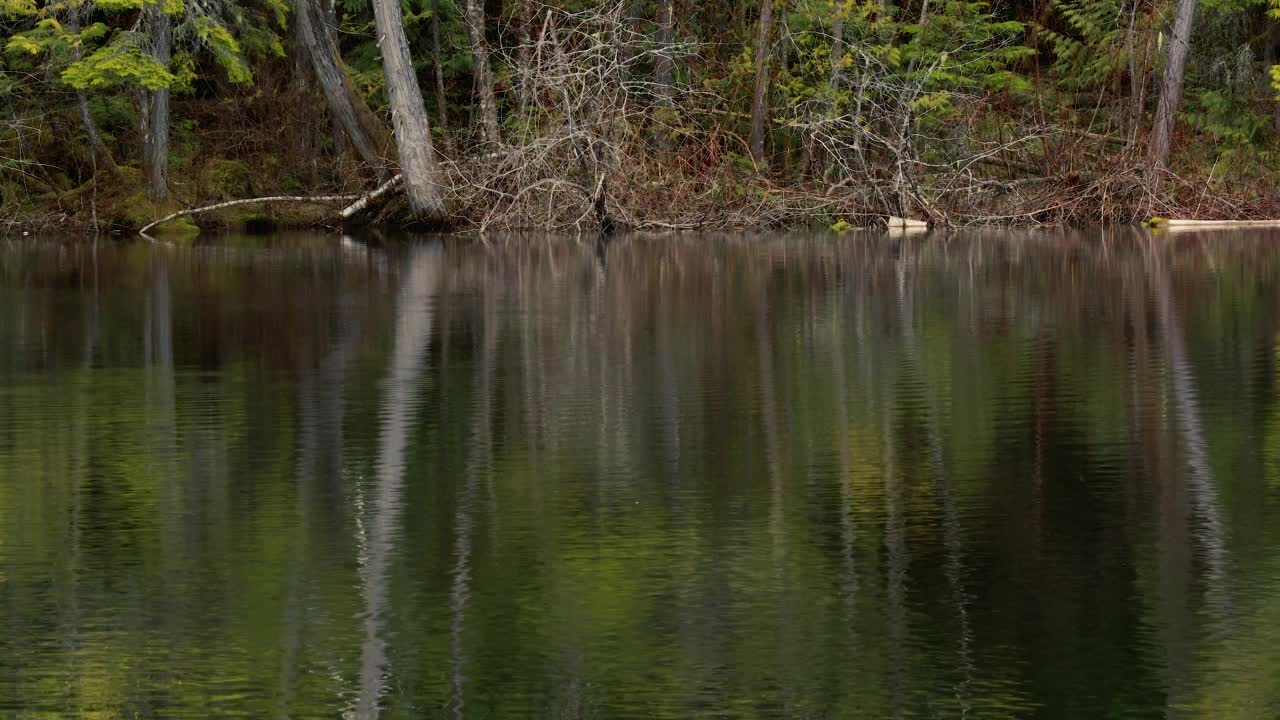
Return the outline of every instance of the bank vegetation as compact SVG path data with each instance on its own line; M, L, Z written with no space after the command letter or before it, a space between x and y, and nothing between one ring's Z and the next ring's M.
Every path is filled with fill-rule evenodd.
M1276 101L1278 19L1258 0L727 0L341 0L0 0L0 229L136 230L173 215L159 230L413 222L477 229L671 229L870 225L893 215L938 225L1131 223L1149 217L1236 219L1280 218L1280 108Z

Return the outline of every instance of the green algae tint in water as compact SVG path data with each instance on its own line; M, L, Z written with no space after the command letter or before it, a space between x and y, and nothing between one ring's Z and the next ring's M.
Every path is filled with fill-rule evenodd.
M13 243L0 246L0 717L910 718L1259 718L1280 716L1280 411L1277 397L1280 237L1265 234L1148 236L1093 233L932 237L626 238L602 247L567 240L493 239L486 245L424 241L385 247L318 237L194 245Z

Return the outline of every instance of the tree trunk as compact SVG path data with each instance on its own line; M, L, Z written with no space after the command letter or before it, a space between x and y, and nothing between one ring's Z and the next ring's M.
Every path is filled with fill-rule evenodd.
M154 203L160 203L167 198L167 173L169 141L169 88L159 88L144 96L149 106L144 116L146 120L143 143L144 165L148 182L148 198ZM152 57L167 69L171 59L171 18L163 12L158 3L148 6L149 23L151 27L151 45L150 50Z
M1280 55L1277 51L1276 27L1272 26L1266 33L1266 41L1264 53L1264 84L1274 94L1275 84L1271 74L1272 67L1278 63ZM1280 134L1280 104L1273 96L1272 103L1273 124L1276 131Z
M393 126L406 195L415 217L427 219L441 219L446 214L440 176L430 133L430 127L421 92L410 55L398 0L374 0L374 12L393 121Z
M331 111L329 115L330 132L332 137L334 158L340 160L347 152L347 136L340 119ZM321 0L325 33L336 49L338 41L336 28L338 23L336 9L336 0ZM375 125L381 129L383 125L379 122ZM382 147L390 147L389 142ZM360 101L359 106L363 107L364 103ZM309 60L311 54L307 53ZM382 131L385 137L385 130Z
M431 5L432 18L431 23L432 45L432 57L436 87L436 97L438 108L439 126L442 131L446 130L448 121L447 116L447 104L442 57L440 34L440 21L441 5L439 0L432 0Z
M664 104L671 104L673 92L672 76L673 72L673 59L671 55L674 37L674 21L673 0L659 0L658 9L658 24L657 37L658 53L655 60L655 71L659 97Z
M295 161L299 166L305 166L311 185L318 183L320 147L323 117L316 113L317 87L309 58L305 50L305 39L302 32L302 24L295 22L293 28L293 85L297 104L294 109L293 150Z
M1189 51L1189 44L1198 0L1178 0L1177 12L1163 76L1151 143L1151 153L1157 172L1163 169L1169 153L1172 133L1181 99L1186 62Z
M334 117L364 162L372 168L380 181L386 181L392 174L386 154L393 145L385 127L371 111L360 95L340 58L335 41L327 30L323 12L318 0L302 0L295 7L295 21L298 26L298 35L310 60L312 69Z
M770 82L770 71L769 67L771 56L770 48L773 32L773 0L761 0L761 6L755 56L756 71L751 118L750 151L753 159L758 163L765 163L765 128L768 111L768 94Z
M109 150L102 141L94 120L89 109L87 92L82 89L76 89L76 96L78 109L82 125L89 139L95 165L95 173L99 165L114 171L116 167L115 161ZM70 8L67 18L66 30L69 34L76 35L80 32L80 13L83 9L83 6ZM72 56L74 62L82 59L82 51L78 44L72 48Z
M833 98L842 78L843 70L843 62L845 53L844 34L844 27L849 5L849 0L845 0L842 2L838 2L832 27L831 66L830 86L833 92Z
M621 55L623 68L622 69L624 79L629 80L634 76L634 70L633 65L639 53L640 45L640 30L641 24L644 19L645 0L632 0L628 7Z
M493 77L489 59L489 51L485 35L485 14L483 0L465 0L465 19L473 56L475 86L480 106L480 120L484 143L497 143L499 136Z

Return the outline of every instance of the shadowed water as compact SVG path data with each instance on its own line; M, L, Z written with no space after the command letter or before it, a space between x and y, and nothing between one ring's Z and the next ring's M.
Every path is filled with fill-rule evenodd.
M379 245L306 236L195 244L0 242L0 717L501 718L1256 718L1280 716L1280 252L1276 233L1148 235L1095 231L917 236L625 238L605 245L542 237Z

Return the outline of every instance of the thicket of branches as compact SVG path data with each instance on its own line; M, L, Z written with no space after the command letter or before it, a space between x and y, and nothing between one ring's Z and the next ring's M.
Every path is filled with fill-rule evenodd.
M695 0L409 0L395 9L359 0L218 0L0 0L0 202L0 222L144 223L183 208L259 195L347 197L403 184L407 197L379 193L350 216L397 219L412 215L476 228L717 227L871 223L885 215L915 217L939 224L1131 222L1145 216L1264 217L1277 211L1275 139L1280 128L1272 76L1280 35L1266 5L1252 0L1059 0L1035 4L950 0L737 0L714 4ZM292 217L321 221L339 217L338 206Z

